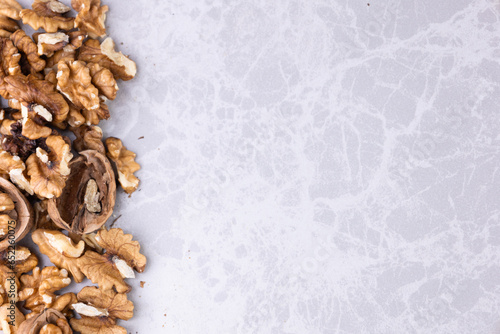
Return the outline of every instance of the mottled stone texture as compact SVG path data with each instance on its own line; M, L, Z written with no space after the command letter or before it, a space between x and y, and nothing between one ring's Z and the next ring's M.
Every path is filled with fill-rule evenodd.
M500 332L500 4L492 0L234 0L154 0L134 1L102 0L111 7L106 25L118 48L138 62L137 79L120 84L117 101L110 103L112 118L103 125L105 134L122 137L126 146L139 154L141 189L130 197L120 196L115 214L123 216L115 223L139 239L150 262L145 274L139 275L130 298L136 305L134 320L124 323L130 333L308 333L382 333L496 333Z

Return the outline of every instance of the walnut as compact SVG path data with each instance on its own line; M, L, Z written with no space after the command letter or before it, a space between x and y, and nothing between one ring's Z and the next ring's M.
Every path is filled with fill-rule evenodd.
M25 247L17 247L13 248L12 246L7 250L5 250L0 253L0 300L2 303L7 302L18 302L18 293L20 286L19 277L23 274L32 270L38 263L37 257L31 253L29 249Z
M56 0L35 0L32 6L33 11L40 16L51 17L59 16L70 11L71 8Z
M27 56L27 59L32 68L37 72L42 71L45 67L46 63L45 60L41 59L38 54L38 49L36 43L28 36L26 34L23 30L19 29L10 36L11 39L15 46Z
M67 123L68 123L70 127L75 128L79 127L86 122L85 118L80 112L77 108L72 105L70 105L70 109L69 114L67 119Z
M104 100L100 99L101 102L99 108L92 110L83 109L81 113L85 120L85 124L90 125L98 125L100 121L101 120L105 119L109 119L110 116L108 107L107 106L103 101Z
M0 309L0 327L4 333L8 334L12 333L13 334L19 333L19 329L21 324L25 321L25 317L23 313L19 310L15 304L8 303L1 306Z
M25 301L24 307L34 312L39 313L46 308L50 308L56 300L56 296L55 292L63 288L68 286L71 282L66 269L59 270L57 267L44 267L41 271L39 267L33 268L33 274L29 275L25 274L19 278L22 284L22 289L19 293L19 298L21 301Z
M58 71L57 76L58 82L57 89L63 93L76 107L83 109L94 110L100 108L99 94L98 90L91 82L92 79L89 68L87 68L85 63L81 61L65 62L62 61L58 63Z
M26 162L28 174L30 177L30 185L34 192L41 198L51 198L60 196L65 186L67 177L70 173L69 162L73 156L70 151L70 147L61 136L50 135L46 140L46 144L49 150L48 152L38 147L35 153L28 158Z
M56 297L56 299L52 305L52 308L57 310L62 313L68 318L72 318L73 316L72 305L78 302L76 295L73 293L66 293L64 294Z
M101 66L110 70L116 79L121 79L125 81L130 80L135 77L137 70L136 63L121 53L114 50L115 45L112 39L108 37L100 44L98 40L90 39L85 42L81 48L78 59L82 60L88 63L97 63Z
M115 319L128 320L132 318L134 306L132 302L128 300L126 294L121 293L117 293L111 290L103 290L96 287L85 287L77 295L78 302L72 305L73 309L82 316L82 320L72 319L70 322L72 327L83 334L90 333L95 333L94 329L98 324L111 332L119 330L119 334L124 328L116 326ZM92 321L95 325L89 325Z
M27 138L33 140L39 139L42 138L46 138L52 134L52 129L49 128L44 126L40 125L33 120L27 117L22 119L22 135Z
M14 229L17 224L17 221L6 214L0 214L0 238L6 238L4 237L8 235L9 228Z
M38 147L48 150L48 148L45 143L47 139L41 138L33 140L23 136L23 131L24 129L27 136L26 131L30 131L29 128L23 129L23 127L22 118L20 121L4 120L0 127L0 132L3 136L2 143L2 148L15 157L20 158L21 162L27 159L31 154L35 153ZM25 168L24 164L18 168L21 168L24 172ZM33 193L24 187L22 188L24 189L32 194Z
M0 15L8 17L15 20L20 20L20 12L23 8L22 7L17 1L13 0L0 0Z
M104 145L102 141L103 133L101 128L97 126L90 126L84 125L77 128L71 128L71 130L75 135L76 138L73 142L73 148L78 152L89 150L94 150L104 155L106 154Z
M19 25L14 21L4 16L0 16L0 36L3 37L10 37L11 33L19 29Z
M6 193L0 192L0 210L1 212L13 210L15 209L15 206L13 201L11 197Z
M31 195L34 193L27 179L25 174L26 167L22 160L17 156L13 156L8 152L0 149L0 172L3 174L8 173L11 181L15 183L19 188L26 191Z
M69 334L73 333L73 332L63 313L55 309L51 308L47 308L40 313L35 313L35 312L28 314L27 319L23 322L21 324L19 328L18 334L46 334L50 333L65 334Z
M11 75L4 79L7 84L6 88L10 95L14 98L29 105L38 105L42 106L52 114L52 121L55 123L63 122L66 118L69 111L69 107L63 96L55 91L55 87L50 83L44 80L37 79L31 75L27 77L19 75Z
M76 56L76 51L71 49L67 51L67 49L69 45L67 45L61 50L59 50L55 52L52 56L47 59L47 68L55 69L57 72L57 64L61 61L67 62L74 61Z
M101 6L101 0L72 0L72 6L78 13L75 20L75 27L80 28L80 30L86 32L90 37L94 38L103 37L106 35L105 22L106 18L106 14L108 10L108 6Z
M9 240L20 241L30 230L34 224L34 215L33 210L30 204L24 196L16 186L7 180L0 178L0 191L4 194L1 196L5 197L5 193L11 199L14 204L14 208L12 209L10 203L8 206L4 205L6 209L2 211L9 216L15 222L14 230L10 229L8 231L8 237L0 241L0 250L6 250L10 245ZM13 237L10 238L11 230L13 231ZM0 161L3 162L3 160L0 156ZM2 203L7 204L7 201Z
M7 99L11 98L11 97L6 88L6 83L4 82L4 78L9 75L15 75L21 73L21 67L19 63L21 59L21 55L18 50L10 39L6 38L0 37L0 95Z
M33 207L35 214L35 229L42 229L57 230L59 229L52 221L48 213L48 201L47 199L34 203Z
M108 100L114 100L116 97L118 89L119 89L115 79L112 73L109 69L102 67L96 63L91 63L86 66L89 68L91 77L92 77L92 82L95 87L98 88L100 94L105 96Z
M80 156L70 163L71 173L67 181L67 184L60 197L49 200L48 207L48 211L50 216L56 225L73 233L80 234L90 233L98 229L103 226L112 213L115 204L116 192L116 187L113 170L107 158L102 154L96 151L88 150L80 152Z
M69 42L69 36L61 32L56 33L51 33L39 34L37 43L38 49L38 55L44 55L50 57L55 53L53 52L63 49Z
M135 278L134 269L138 272L143 272L146 265L146 257L140 253L140 244L136 241L132 241L132 235L123 233L122 229L113 228L108 231L104 229L98 231L95 239L100 246L106 250L104 255L91 251L86 251L84 255L77 260L80 269L93 283L97 283L103 290L109 290L115 287L116 291L120 293L125 293L130 291L130 287L125 283L124 278Z
M20 16L22 19L23 24L26 24L30 26L35 30L37 30L41 28L50 33L54 33L60 30L70 30L74 27L75 19L71 17L64 17L60 15L50 16L44 16L36 12L32 9L24 9L20 12Z
M77 260L83 253L86 244L82 241L75 245L70 238L59 231L51 230L37 229L32 234L32 240L39 246L40 252L48 256L51 262L57 266L57 267L65 269L71 273L76 283L79 283L83 280L84 276L77 264Z
M120 139L112 137L108 137L105 142L108 151L107 155L114 163L117 169L119 182L126 193L131 194L136 190L139 184L139 179L133 174L140 169L140 165L134 161L136 154L126 149Z

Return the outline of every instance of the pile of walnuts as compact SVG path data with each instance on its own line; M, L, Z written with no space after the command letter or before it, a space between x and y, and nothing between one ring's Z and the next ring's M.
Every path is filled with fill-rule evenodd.
M133 174L141 168L135 161L135 154L127 149L119 139L110 137L104 140L99 122L111 117L106 101L116 99L118 89L117 80L131 80L136 75L136 64L120 52L115 51L114 41L106 35L105 22L108 6L102 6L100 0L71 0L71 6L77 13L76 17L68 16L71 8L56 0L34 0L31 9L25 9L14 0L0 0L0 94L9 106L0 110L0 326L5 333L122 333L128 332L116 323L118 319L127 320L132 317L134 306L127 296L131 288L124 279L135 277L135 272L144 272L147 258L140 253L140 244L119 228L106 229L104 225L112 214L116 197L116 179L126 193L130 194L138 189L139 179ZM33 241L55 266L38 267L38 257L25 247L12 247L30 232ZM98 285L85 287L77 294L59 292L73 281L80 283L86 278ZM30 36L21 29L19 21L39 31Z

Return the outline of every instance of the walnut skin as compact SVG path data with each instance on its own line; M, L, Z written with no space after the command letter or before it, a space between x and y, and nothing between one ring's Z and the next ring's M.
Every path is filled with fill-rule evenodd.
M133 174L140 169L140 165L134 161L136 154L126 149L120 139L112 137L108 137L105 142L108 151L107 156L113 161L116 166L118 174L118 179L125 192L129 194L133 193L137 188L139 184L139 179Z
M123 233L121 229L114 228L108 231L104 229L98 231L95 239L100 246L106 250L106 254L102 255L92 251L88 251L81 257L77 261L81 270L93 283L97 283L104 290L109 290L114 287L118 293L125 293L130 291L130 287L125 283L124 278L135 278L134 269L139 272L143 272L146 265L146 257L140 253L140 246L138 242L132 240L132 235Z
M46 63L45 60L41 59L38 54L38 49L36 43L28 36L26 34L23 30L18 30L13 33L10 37L16 47L25 54L26 54L28 62L35 71L38 72L42 71L45 67Z
M59 311L52 308L48 308L39 313L30 313L28 319L21 323L19 329L18 334L36 334L51 333L47 331L52 329L53 331L54 327L60 330L59 332L56 331L55 333L65 334L69 334L73 333L73 332L66 319L64 315ZM54 325L49 327L49 324Z
M79 28L82 31L86 32L92 38L104 37L106 35L105 22L106 18L106 14L108 10L108 6L101 6L100 0L72 0L72 6L78 13L75 20L75 27Z
M16 224L13 238L16 242L21 240L30 230L34 224L34 214L31 205L17 187L7 180L0 178L0 190L11 198L14 203L14 209L12 210L5 211L12 219L16 220ZM8 237L0 241L0 250L6 250L10 245Z
M89 68L87 68L85 63L81 61L71 61L67 63L62 61L58 62L58 71L57 76L58 82L57 89L63 93L77 108L90 110L94 110L100 108L99 91L92 83L92 79Z
M25 247L17 247L14 249L11 248L0 253L0 301L2 304L6 302L18 302L18 292L21 285L18 278L24 273L31 271L38 263L37 257L31 253L29 249Z
M4 16L0 16L0 36L3 37L10 37L11 33L19 29L19 25L14 21Z
M52 121L55 123L63 122L66 118L69 111L69 107L63 96L55 91L54 86L45 80L40 80L31 75L27 77L19 75L11 75L4 79L7 84L6 89L11 96L17 100L29 104L41 105L52 114Z
M60 268L66 269L74 278L75 282L79 283L83 280L84 276L77 263L77 258L80 257L83 252L86 244L82 241L75 245L69 238L59 231L38 229L32 233L32 241L38 245L41 252L49 257L50 261Z
M93 39L88 39L81 48L78 58L88 63L98 63L101 67L108 68L113 74L116 79L120 79L125 81L130 80L135 77L137 70L136 64L130 59L121 53L114 50L115 45L112 39L108 37L108 38L104 40L102 44L97 40Z
M48 211L50 216L56 225L69 231L76 234L86 234L97 230L104 225L107 220L111 215L115 204L116 192L116 185L112 168L107 158L102 154L96 151L89 150L80 152L80 156L69 164L72 171L67 181L67 185L64 189L60 197L49 200L48 205ZM91 187L92 191L88 192Z

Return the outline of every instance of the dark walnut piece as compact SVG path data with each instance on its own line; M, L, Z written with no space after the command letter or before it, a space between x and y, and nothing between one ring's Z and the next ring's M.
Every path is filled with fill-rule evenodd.
M16 186L9 181L3 178L0 178L0 191L6 193L13 200L15 208L7 213L12 219L18 221L15 227L14 238L15 242L17 242L24 238L34 225L34 212L29 202ZM9 238L7 237L0 241L0 251L7 249L9 246Z
M79 157L70 162L71 173L60 197L56 198L50 199L48 203L48 213L56 225L73 233L80 234L85 234L93 232L103 226L112 213L115 204L116 194L116 186L114 173L111 165L106 156L94 150L81 151Z

